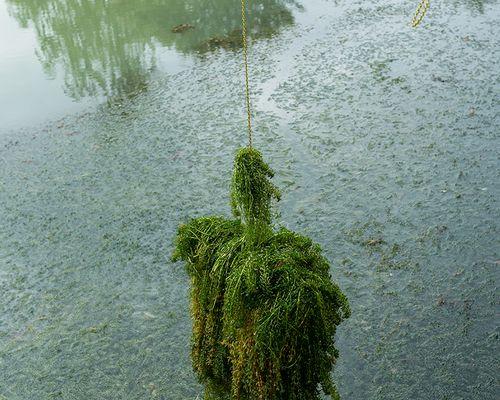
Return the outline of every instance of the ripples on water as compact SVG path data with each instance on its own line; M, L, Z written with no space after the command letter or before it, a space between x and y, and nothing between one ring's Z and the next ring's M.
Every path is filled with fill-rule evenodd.
M496 399L498 367L497 281L499 264L498 222L499 28L500 7L497 1L435 2L419 30L409 29L414 2L339 2L314 0L301 5L276 1L254 3L253 16L265 33L251 48L256 143L277 172L277 184L283 188L280 222L317 240L333 264L332 273L350 299L354 314L336 334L341 355L335 376L344 399ZM97 96L91 103L108 101L94 109L34 128L0 130L0 399L195 399L201 392L188 362L190 325L187 295L189 284L182 266L169 261L175 227L190 216L229 213L227 194L233 151L245 141L240 52L236 49L201 52L199 45L237 29L239 14L231 2L98 2L85 6L82 2L8 0L9 17L36 33L38 61L72 101ZM169 31L178 23L191 23L197 28L178 36ZM168 69L169 53L187 60Z

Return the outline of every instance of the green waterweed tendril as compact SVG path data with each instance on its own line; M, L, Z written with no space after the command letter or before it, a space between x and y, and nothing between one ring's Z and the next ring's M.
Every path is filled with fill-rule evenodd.
M274 231L271 224L272 201L279 198L279 191L270 181L273 173L257 150L248 147L238 151L235 161L231 190L231 201L235 218L207 217L194 219L179 228L174 255L174 259L184 260L191 279L191 307L193 319L192 357L194 370L205 387L205 400L247 400L251 399L280 400L320 400L319 388L334 399L339 397L330 373L339 355L334 339L337 326L351 314L347 298L331 279L328 261L322 256L320 247L308 238L283 228Z

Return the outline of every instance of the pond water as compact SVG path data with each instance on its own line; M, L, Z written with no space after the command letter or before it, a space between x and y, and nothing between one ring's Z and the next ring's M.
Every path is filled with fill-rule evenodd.
M189 282L182 265L169 261L177 225L188 218L213 214L229 215L228 188L234 151L246 141L241 58L238 41L239 1L115 0L0 0L0 399L154 399L177 400L202 398L202 390L191 369L189 355L190 321L188 303ZM416 1L261 0L252 2L251 80L255 122L255 143L276 172L276 182L283 192L277 223L314 238L332 263L332 275L350 299L353 315L339 329L336 340L341 354L334 376L343 399L493 400L499 398L499 344L498 307L499 248L500 2L475 0L434 2L419 29L409 28ZM180 23L194 26L178 34L171 30Z
M1 0L0 5L0 48L2 59L0 63L0 118L4 127L16 127L27 122L38 123L66 115L71 112L84 110L90 105L102 103L104 99L122 95L131 96L145 89L152 78L168 75L192 66L192 59L186 56L195 53L200 55L219 47L233 47L240 42L239 35L241 12L233 0L203 1L160 0L153 2L146 0L127 1L27 0ZM266 0L252 3L250 24L253 28L252 35L257 38L268 36L293 23L293 14L282 0ZM177 26L186 24L193 28L174 33Z

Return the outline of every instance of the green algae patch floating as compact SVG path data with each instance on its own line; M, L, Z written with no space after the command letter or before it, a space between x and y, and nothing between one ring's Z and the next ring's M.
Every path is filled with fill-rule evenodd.
M322 256L320 247L309 239L284 228L273 230L271 223L271 209L273 200L279 200L279 190L270 182L273 172L254 148L245 148L238 151L235 161L231 192L231 204L235 219L208 217L194 219L179 228L173 259L185 261L192 282L191 303L193 322L192 357L194 370L205 387L205 399L256 400L319 400L321 391L333 398L338 398L336 387L331 378L331 371L339 355L333 340L337 326L351 314L347 298L331 279L327 260Z

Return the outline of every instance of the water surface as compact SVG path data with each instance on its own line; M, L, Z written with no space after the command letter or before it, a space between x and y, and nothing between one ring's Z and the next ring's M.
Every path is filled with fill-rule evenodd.
M240 47L240 6L233 0L190 0L161 0L153 2L146 0L92 1L65 0L0 0L0 119L3 123L3 129L31 125L66 115L71 112L83 110L107 100L122 96L130 97L146 89L151 79L156 76L167 76L188 67L193 67L193 55L199 57L220 47L236 49ZM264 0L252 3L249 9L252 38L268 37L294 22L289 1ZM174 32L179 25L190 26L187 30Z
M254 12L272 27L272 35L265 32L251 45L252 97L255 110L255 143L276 171L276 183L284 190L278 222L319 241L332 264L331 272L351 301L353 316L338 330L337 339L341 355L334 376L344 399L404 400L497 399L498 395L498 353L499 183L500 4L496 1L436 1L419 30L409 28L414 2L379 0L374 2L313 0L299 4L271 2L269 7L256 2ZM189 353L188 279L182 265L169 262L176 226L187 218L210 214L229 215L228 190L233 153L246 141L240 49L231 45L206 49L207 39L228 36L237 27L238 17L218 8L222 2L73 2L12 0L2 4L1 21L14 21L13 28L36 55L28 65L42 69L34 87L53 87L52 98L59 89L61 105L76 101L82 112L63 111L64 118L46 112L48 122L41 124L33 107L26 107L10 128L0 127L0 397L10 400L43 399L154 399L177 400L201 398L202 390L190 368ZM196 28L178 37L170 32L171 25L216 19L205 34ZM30 100L23 93L8 98L0 91L2 108ZM194 6L175 20L163 5L179 10L182 4ZM89 28L72 34L72 18L82 19ZM1 74L2 83L17 84L22 80L10 68L10 80ZM88 52L70 46L73 37L85 42ZM90 45L99 37L109 45Z

